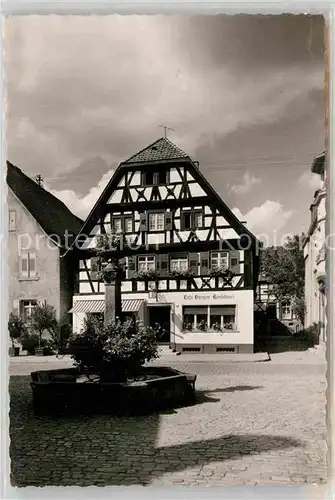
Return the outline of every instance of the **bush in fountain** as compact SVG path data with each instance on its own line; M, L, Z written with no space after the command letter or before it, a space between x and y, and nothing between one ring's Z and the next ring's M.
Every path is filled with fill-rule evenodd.
M81 372L99 374L101 381L106 380L118 382L125 381L130 377L133 377L140 373L142 365L158 357L158 348L155 331L151 328L146 327L140 322L131 320L123 322L118 320L105 325L94 318L89 318L86 322L83 332L70 342L69 350L78 367Z

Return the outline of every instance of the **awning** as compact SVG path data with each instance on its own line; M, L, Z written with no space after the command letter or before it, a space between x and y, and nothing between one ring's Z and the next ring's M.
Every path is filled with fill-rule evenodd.
M71 313L103 313L105 309L105 300L80 300L75 302L73 306L68 312ZM122 312L138 312L143 302L143 299L123 299L122 302Z

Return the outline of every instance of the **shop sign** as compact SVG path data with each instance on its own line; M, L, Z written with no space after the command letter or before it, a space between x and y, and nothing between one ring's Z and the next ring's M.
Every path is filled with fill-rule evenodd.
M202 295L198 294L185 294L184 296L184 300L188 300L205 301L212 301L230 300L234 299L234 295L232 294L220 293L215 293L211 294Z

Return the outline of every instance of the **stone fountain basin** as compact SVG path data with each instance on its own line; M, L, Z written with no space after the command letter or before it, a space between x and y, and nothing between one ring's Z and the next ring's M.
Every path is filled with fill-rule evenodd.
M167 367L144 367L140 376L135 379L120 383L114 382L100 382L99 377L92 374L88 376L82 375L76 368L36 371L31 373L31 384L33 399L33 406L35 415L61 415L77 413L94 414L98 413L119 415L124 414L145 414L164 409L170 409L195 404L195 387L196 375L189 374Z

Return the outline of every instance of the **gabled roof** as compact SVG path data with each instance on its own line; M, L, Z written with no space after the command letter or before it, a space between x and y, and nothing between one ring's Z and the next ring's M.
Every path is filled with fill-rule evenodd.
M167 138L164 137L157 140L142 150L130 157L129 159L121 163L128 164L144 162L146 163L167 160L183 158L187 158L188 156L185 152L175 145Z
M34 218L44 231L49 236L57 242L57 238L51 237L56 234L64 245L64 238L67 229L67 234L76 236L79 232L84 222L76 216L67 208L65 204L26 175L17 167L7 161L7 183L9 187Z
M172 143L169 139L161 138L149 146L127 160L120 163L118 167L115 171L111 179L89 214L81 230L82 234L89 234L95 224L98 217L100 205L104 203L108 200L111 191L115 188L122 177L125 169L130 168L134 165L139 163L145 165L151 162L160 162L172 159L180 159L187 162L195 180L204 186L204 190L220 204L222 215L229 219L233 229L241 236L241 234L251 239L252 242L261 246L261 242L258 241L254 234L249 231L225 203L203 174L198 167L198 162L193 161L186 153ZM157 149L152 154L149 150L156 145Z

